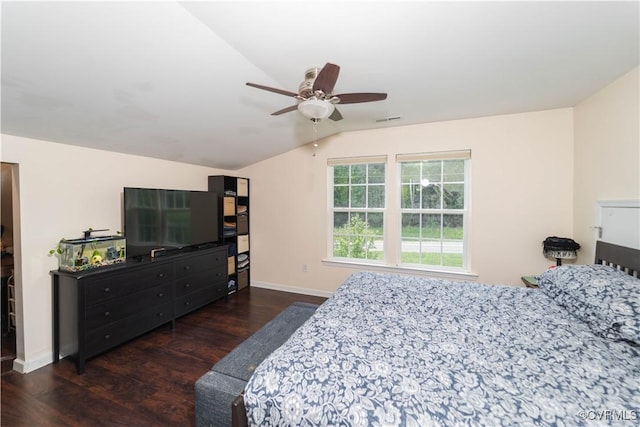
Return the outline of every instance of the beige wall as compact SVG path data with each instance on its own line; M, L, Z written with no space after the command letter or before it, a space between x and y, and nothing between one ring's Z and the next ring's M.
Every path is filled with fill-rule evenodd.
M575 239L582 245L577 262L586 263L593 260L595 252L595 233L592 226L596 225L596 202L606 200L640 200L640 150L639 69L636 68L576 106L574 126L575 140L574 162L575 178L575 192L574 208L575 212L574 231Z
M122 229L122 191L125 186L207 190L207 176L228 172L204 167L89 149L6 135L2 135L0 146L2 161L18 164L19 194L13 194L19 200L20 216L14 234L16 242L15 255L18 302L17 358L14 368L27 372L49 363L52 359L51 286L49 271L57 268L57 259L47 254L61 238L81 237L82 231L90 227L97 229L108 228L114 233Z
M394 178L393 164L396 154L471 149L471 215L470 220L471 270L481 282L492 283L520 284L520 276L534 274L550 264L541 254L541 242L548 235L571 235L573 228L573 109L547 111L345 133L321 140L315 158L309 145L251 166L238 173L251 178L251 224L252 284L291 290L306 288L320 294L333 292L348 275L358 269L332 265L321 262L327 255L327 158L355 156L388 155L390 174ZM387 204L392 205L398 198L390 195Z

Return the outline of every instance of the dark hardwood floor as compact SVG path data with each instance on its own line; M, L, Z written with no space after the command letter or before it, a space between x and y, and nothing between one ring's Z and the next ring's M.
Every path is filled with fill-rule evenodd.
M325 298L254 288L243 290L225 300L220 300L177 320L175 329L164 326L110 351L89 360L84 374L77 375L73 361L66 359L26 374L21 374L14 371L1 376L1 401L0 424L7 427L24 426L194 426L194 382L226 354L293 302L298 301L322 303Z

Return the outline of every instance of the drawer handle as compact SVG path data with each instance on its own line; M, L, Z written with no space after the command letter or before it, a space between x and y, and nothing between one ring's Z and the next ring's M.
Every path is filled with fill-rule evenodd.
M220 277L221 275L218 271L216 274L217 277Z
M111 337L111 335L109 334L105 335L104 338L105 340L109 340Z
M104 314L105 318L106 317L110 316L110 312L108 311L107 310Z
M107 288L104 288L104 292L106 293L110 292L110 288L109 287L105 287Z
M184 266L184 270L190 270L190 266L186 265L188 266Z
M188 283L183 286L186 288L190 288L191 287L190 283Z
M163 278L164 277L164 273L159 273L158 276L159 278Z
M185 306L190 306L190 302L188 300L186 303L185 301Z
M164 293L160 292L158 295L158 297L163 297L164 295Z
M164 313L163 312L159 312L158 315L158 317L164 317Z

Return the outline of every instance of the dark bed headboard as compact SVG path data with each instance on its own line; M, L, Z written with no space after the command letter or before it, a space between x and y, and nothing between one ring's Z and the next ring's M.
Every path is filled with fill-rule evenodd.
M596 245L595 264L604 264L612 266L624 271L633 276L640 277L640 250L622 246L602 241L597 241Z

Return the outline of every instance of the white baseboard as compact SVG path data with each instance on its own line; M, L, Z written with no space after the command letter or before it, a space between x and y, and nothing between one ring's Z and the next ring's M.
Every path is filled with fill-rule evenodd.
M25 374L50 364L53 362L53 356L49 353L47 354L42 354L38 357L26 361L22 359L18 358L14 359L12 369L20 373Z
M251 287L261 288L280 291L301 294L328 298L332 296L334 292L317 290L313 289L303 288L294 287L276 284L264 282L255 281L251 281Z

